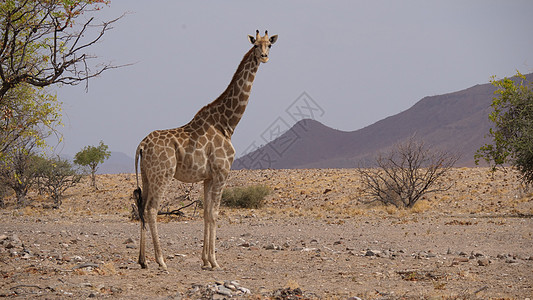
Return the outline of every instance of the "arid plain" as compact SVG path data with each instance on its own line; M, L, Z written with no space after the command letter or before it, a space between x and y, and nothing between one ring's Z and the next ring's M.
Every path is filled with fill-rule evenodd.
M201 270L201 256L203 222L201 210L193 205L183 210L184 216L160 216L160 233L165 258L169 267L168 274L157 269L150 240L147 247L148 269L143 269L136 263L138 252L139 223L130 220L133 200L130 195L136 186L134 174L101 175L96 179L100 190L92 191L87 180L69 190L60 209L52 209L46 197L31 193L32 205L17 209L11 201L0 213L0 297L53 299L59 298L190 299L202 298L289 299L421 299L525 299L533 295L533 194L522 187L512 171L491 173L487 168L457 168L443 178L452 187L447 191L429 195L409 211L375 203L363 203L363 189L357 171L352 169L327 169L231 171L228 187L262 184L273 189L262 209L241 209L221 208L218 224L217 258L223 269L214 271ZM171 210L191 203L182 196L190 186L175 182L162 206ZM192 201L201 198L202 184L195 184L190 192Z

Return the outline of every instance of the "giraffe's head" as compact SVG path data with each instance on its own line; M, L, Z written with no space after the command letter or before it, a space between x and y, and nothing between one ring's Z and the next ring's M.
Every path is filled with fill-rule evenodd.
M258 30L256 30L256 37L248 35L249 40L254 46L254 54L261 62L266 63L269 59L268 54L269 56L269 51L272 44L276 42L278 36L276 34L269 38L267 30L265 32L265 36L261 37Z

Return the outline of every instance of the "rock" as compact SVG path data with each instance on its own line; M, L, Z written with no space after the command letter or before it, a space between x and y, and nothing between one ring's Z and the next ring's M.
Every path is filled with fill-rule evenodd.
M505 261L505 262L510 264L513 263L517 263L517 260L516 260L512 258L507 258Z
M81 263L83 264L79 264L71 268L74 270L76 269L87 268L98 268L99 266L98 264L92 263Z
M232 291L237 291L237 289L235 285L230 282L226 281L225 283L224 281L224 287L225 287L229 289Z
M477 251L474 252L474 250L471 254L472 256L477 257L484 257L486 256L482 253Z
M317 248L304 248L300 251L305 252L314 252L312 251L320 252L321 250Z
M275 250L276 248L276 246L272 243L265 246L266 251L267 250Z
M71 259L77 262L80 262L84 260L84 259L83 257L78 255L73 255Z
M269 244L266 246L265 247L266 250L283 250L283 248L278 245L276 245L272 243L270 244Z
M490 260L487 258L479 258L477 262L479 266L488 266L490 264Z
M6 249L12 249L16 247L12 242L7 242L7 244L3 247Z
M452 260L452 265L457 265L464 262L468 262L470 260L466 257L457 257Z
M126 239L123 243L124 244L133 244L136 242L132 239L134 238L129 237L131 238Z
M16 244L19 245L23 244L22 243L22 241L20 239L17 234L13 234L11 238L11 241Z
M232 295L232 291L224 286L222 285L218 285L216 289L216 292L222 295L229 296L231 297Z
M238 285L237 289L244 294L251 294L251 291L249 289L239 286Z
M381 253L381 251L377 250L367 250L364 256L376 256L380 257L379 256Z
M18 251L16 249L12 248L8 250L10 251L9 252L11 257L15 257L19 255Z

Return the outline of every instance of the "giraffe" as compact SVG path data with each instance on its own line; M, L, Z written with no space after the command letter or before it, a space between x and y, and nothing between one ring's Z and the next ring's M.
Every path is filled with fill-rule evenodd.
M174 179L187 183L204 182L204 235L202 255L203 269L215 269L220 268L215 256L216 224L221 197L234 157L235 151L231 141L231 137L246 108L254 79L260 63L267 63L270 47L277 41L277 34L269 37L267 30L262 38L257 29L255 37L248 35L248 39L253 46L244 56L225 91L215 100L198 111L190 122L180 128L153 131L142 140L136 149L135 164L137 187L134 193L138 208L141 224L139 257L138 262L142 268L146 268L145 247L145 238L146 232L145 217L151 231L156 261L161 269L167 270L160 244L156 220L160 200L164 195L168 184ZM138 170L139 157L141 170L142 190L139 186Z

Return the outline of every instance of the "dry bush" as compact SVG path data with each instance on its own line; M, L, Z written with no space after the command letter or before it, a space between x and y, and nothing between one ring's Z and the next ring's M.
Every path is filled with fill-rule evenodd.
M255 186L241 187L237 187L224 190L222 196L222 205L229 207L240 208L261 208L264 204L264 198L272 191L269 187L262 185L253 185Z
M439 179L450 170L459 157L450 153L435 151L428 147L422 142L412 137L406 141L395 146L387 153L378 155L375 162L378 168L369 169L359 168L358 171L361 177L365 193L374 201L379 201L385 204L391 204L397 207L407 207L412 208L425 194L448 190L452 184L439 184Z

